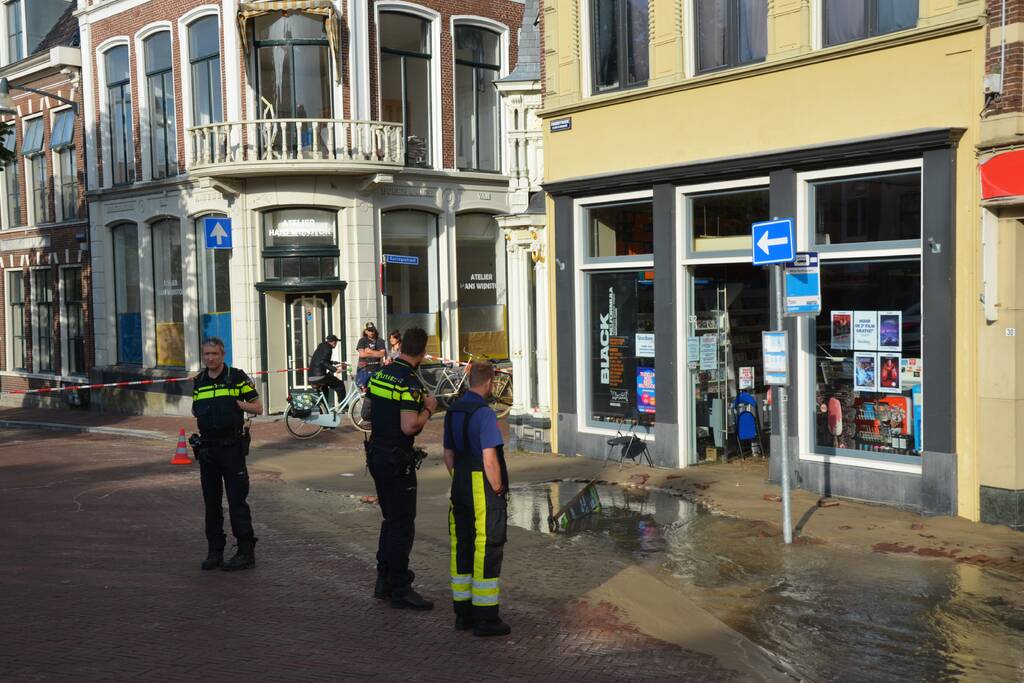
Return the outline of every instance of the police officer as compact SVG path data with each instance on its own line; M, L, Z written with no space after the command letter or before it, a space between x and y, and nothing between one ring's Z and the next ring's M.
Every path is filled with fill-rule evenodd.
M508 474L503 451L503 441L495 413L487 404L493 386L494 370L489 361L474 361L469 373L470 390L450 407L445 417L444 436L444 461L452 477L450 515L451 557L451 576L456 630L472 629L476 636L496 636L509 634L512 628L499 617L499 584L504 545L506 540Z
M338 363L332 360L333 351L340 339L335 334L329 334L316 348L310 359L308 372L310 381L324 386L324 396L329 400L329 389L333 388L337 394L339 402L344 400L345 394L344 383L333 374Z
M255 567L254 545L256 541L246 498L249 492L249 480L245 460L249 442L244 413L257 414L262 413L262 405L251 379L241 370L224 364L224 342L216 337L211 337L203 342L202 352L205 369L194 378L192 413L196 417L200 435L195 450L200 466L201 483L205 508L205 527L209 553L200 567L204 570L221 569L231 571ZM225 490L227 497L232 531L237 541L237 553L225 563L223 557L226 539L223 529L222 497Z
M426 395L414 371L425 356L427 336L423 329L411 328L403 337L400 356L393 362L370 377L367 394L372 402L373 419L371 436L367 444L367 463L375 484L383 519L380 532L377 556L377 578L373 597L390 600L391 607L424 610L432 609L433 603L419 595L412 587L413 574L409 569L409 557L414 540L417 490L416 470L425 454L413 448L414 440L436 409L437 403L434 397Z

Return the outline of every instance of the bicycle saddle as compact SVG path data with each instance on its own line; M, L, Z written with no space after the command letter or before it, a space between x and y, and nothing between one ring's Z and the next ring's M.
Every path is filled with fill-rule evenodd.
M611 446L624 445L628 444L631 441L632 437L628 435L623 436L618 436L607 440L607 444Z

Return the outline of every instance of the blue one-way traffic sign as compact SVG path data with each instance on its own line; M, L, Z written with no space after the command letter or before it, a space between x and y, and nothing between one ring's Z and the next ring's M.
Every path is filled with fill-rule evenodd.
M793 221L789 219L783 219L752 224L753 260L753 265L761 265L790 262L795 259L796 241Z
M206 247L210 249L232 249L232 222L230 218L222 217L208 217L203 220Z

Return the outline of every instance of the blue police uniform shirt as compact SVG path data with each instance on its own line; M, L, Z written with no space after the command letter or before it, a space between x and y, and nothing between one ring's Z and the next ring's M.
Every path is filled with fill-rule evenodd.
M469 450L475 457L482 457L483 449L503 446L503 438L498 425L497 417L493 410L489 409L484 398L473 392L468 392L454 404L448 414L451 421L451 429L445 429L444 448L454 451L461 451L464 428L465 413L455 411L464 410L468 411L481 406L471 417L469 428Z

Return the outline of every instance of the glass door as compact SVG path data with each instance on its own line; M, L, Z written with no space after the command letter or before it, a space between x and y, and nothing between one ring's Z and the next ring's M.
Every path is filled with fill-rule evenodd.
M328 335L330 310L330 296L325 294L287 296L287 328L288 368L305 368L317 346ZM309 371L296 369L289 373L289 389L309 387Z

